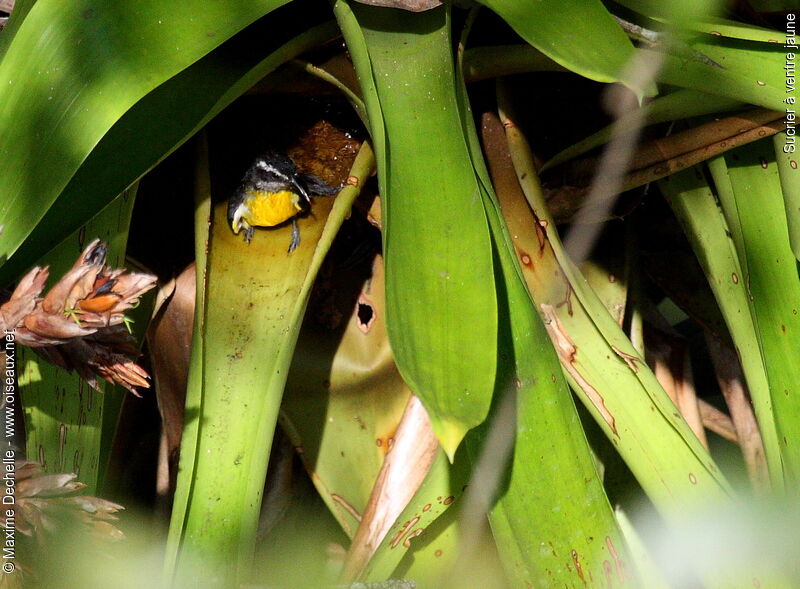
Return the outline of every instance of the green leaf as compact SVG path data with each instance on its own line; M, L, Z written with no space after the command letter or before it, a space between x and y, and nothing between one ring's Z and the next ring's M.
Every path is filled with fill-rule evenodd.
M229 37L288 0L248 0L237 4L235 11L228 4L191 0L177 4L144 0L133 11L128 4L106 0L70 2L39 0L30 10L0 61L0 148L6 168L15 172L0 175L0 219L18 219L0 235L0 261L11 255L39 221L99 141L137 101L224 42Z
M796 139L794 135L790 136L786 133L781 133L773 137L773 144L775 152L788 226L790 243L796 259L800 260L800 168L798 161Z
M686 27L688 23L703 17L707 17L719 11L721 0L620 0L620 4L633 11L655 18L662 18L677 22Z
M594 464L570 391L561 373L559 361L516 260L517 246L536 240L536 223L528 211L529 226L515 225L512 240L502 215L520 217L502 208L515 196L525 206L524 198L515 180L503 127L497 119L483 119L483 136L491 157L496 197L481 151L463 81L458 84L462 123L491 227L495 255L499 314L498 365L493 416L468 439L467 447L475 462L472 485L483 489L493 500L490 505L490 520L499 553L508 574L517 586L569 585L588 578L612 578L623 585L631 580L626 572L627 549ZM496 469L504 475L496 481L482 480L482 469ZM512 441L511 456L495 450ZM550 484L557 472L558 484ZM507 467L485 465L499 462Z
M626 546L597 473L568 388L546 331L522 280L498 214L494 226L507 296L501 335L504 380L499 378L497 396L511 395L511 402L516 402L516 435L508 482L497 491L498 500L489 513L492 529L507 571L517 585L546 586L577 583L586 578L611 578L623 586L631 580L626 572L632 569ZM548 484L557 477L558 484ZM504 427L501 421L494 427Z
M210 225L212 218L208 145L206 133L202 132L197 139L194 186L195 207L194 216L194 240L196 288L190 363L186 387L185 416L181 440L180 459L184 465L195 463L199 444L200 421L197 417L202 406L204 362L205 355L204 344L206 329L206 279L208 263ZM192 469L184 468L178 473L165 552L165 559L162 571L162 582L165 586L171 583L174 575L184 528L186 515L192 491Z
M451 51L449 10L444 7L416 14L337 2L336 11L359 76L375 143L384 215L384 253L386 262L388 330L400 374L425 405L442 446L451 458L467 430L484 421L491 400L496 362L496 301L488 226L463 135L454 88L454 69Z
M707 278L739 355L759 424L773 487L778 490L784 486L780 443L776 429L767 374L761 354L753 352L759 348L758 334L750 314L745 277L728 224L700 168L695 167L675 174L659 182L659 187L675 213L691 244Z
M602 82L626 82L620 78L626 65L634 56L633 45L600 0L546 0L534 2L521 2L517 0L481 0L482 4L490 8L500 16L527 42L566 68L588 78Z
M358 515L363 513L410 394L394 364L385 328L386 324L383 265L377 258L371 266L369 276L358 295L358 305L353 306L354 282L364 278L364 273L336 272L332 278L331 295L316 305L312 299L293 360L281 411L281 424L295 447L300 449L303 462L320 496L347 535L352 537L359 524ZM331 329L316 317L329 317L332 312L347 317L344 327ZM367 328L358 316L358 306L368 305L373 318Z
M103 440L104 408L107 395L121 396L128 393L121 387L115 387L97 378L102 391L93 390L77 373L67 374L64 370L44 361L31 350L20 347L18 351L20 359L19 386L25 410L25 424L27 436L27 455L32 459L41 462L46 471L52 473L72 472L78 474L80 481L87 485L89 494L95 493L98 487L100 470L104 470L108 455L100 450L108 447L109 439ZM108 244L107 264L114 268L123 267L129 224L136 191L135 186L116 199L92 219L80 230L75 232L43 257L40 264L50 266L49 287L71 268L88 241L97 236ZM115 421L117 416L105 416L106 421ZM118 409L120 403L110 403Z
M758 335L759 348L768 379L773 413L788 489L800 478L800 390L797 377L800 372L800 359L797 352L800 347L800 283L796 258L791 249L779 174L772 142L763 140L735 150L709 163L725 217L730 228L743 271L743 282L747 292L751 318Z
M13 279L43 253L83 223L121 191L176 149L233 101L269 72L300 54L335 37L339 32L333 22L315 26L280 45L283 37L272 37L269 44L263 43L264 37L283 21L281 12L262 19L146 95L120 118L93 149L64 189L32 231L23 248L0 269L0 283ZM24 217L13 220L13 224L30 230L32 219Z
M504 214L513 234L518 236L517 255L522 261L525 279L553 340L571 386L617 450L666 521L680 521L689 509L713 501L727 502L731 493L730 486L627 337L568 257L544 201L525 139L510 118L505 125L515 170L531 209L523 201L507 211L503 202ZM534 222L525 222L533 209Z
M201 323L194 331L200 338L193 354L202 355L202 364L192 360L187 395L187 415L196 420L182 446L182 464L171 525L166 578L192 584L209 583L213 572L215 585L226 586L247 580L252 563L255 537L271 444L283 391L311 286L326 254L372 166L370 148L362 147L351 172L360 181L353 186L346 186L335 199L319 199L314 206L314 215L297 220L304 239L293 253L285 253L289 227L274 231L260 231L249 244L231 231L224 201L214 209L205 277Z
M713 35L745 40L773 43L783 43L783 34L774 30L735 21L723 18L713 17L707 17L686 24L693 30Z
M409 567L414 562L418 568L412 578L422 586L422 579L427 579L434 586L440 586L444 575L450 572L450 568L455 562L458 555L459 535L453 513L460 506L468 480L469 464L466 454L458 451L452 465L444 453L440 450L427 476L411 501L399 516L376 551L362 575L362 580L378 582L390 577L402 558ZM449 530L440 529L440 524L446 523ZM447 550L438 554L434 556L435 550ZM424 558L424 564L417 561Z
M746 102L774 110L784 111L785 83L785 54L781 45L731 39L703 35L688 45L695 51L711 59L722 67L715 67L699 60L671 54L665 56L664 65L658 77L659 82Z

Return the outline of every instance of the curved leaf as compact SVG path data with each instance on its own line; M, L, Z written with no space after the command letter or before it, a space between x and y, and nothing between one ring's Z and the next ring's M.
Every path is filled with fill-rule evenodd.
M777 111L784 111L785 83L785 54L781 45L715 37L703 34L699 39L688 44L693 50L709 58L722 67L715 67L694 59L669 54L665 56L664 66L658 77L660 82L746 102Z
M695 251L727 325L737 350L757 350L759 346L758 331L750 316L747 290L743 279L744 275L728 225L713 193L700 169L692 168L673 175L659 182L659 187L674 211ZM767 372L762 355L755 353L739 353L740 359L759 424L771 478L774 489L779 491L785 485L779 438L776 430Z
M584 578L604 579L624 588L635 581L625 569L631 570L627 549L597 472L569 390L561 372L559 362L514 257L538 247L536 227L515 177L502 126L497 118L486 116L482 131L498 197L484 196L496 208L488 211L496 240L497 255L502 265L502 290L506 297L501 307L505 321L501 325L501 366L505 379L498 379L498 398L510 397L497 404L515 403L516 430L515 441L508 479L496 492L498 497L490 512L490 521L502 560L517 586L577 585ZM488 440L497 433L483 426L477 431ZM470 436L467 446L473 455L478 447ZM491 422L493 428L502 428L505 424L499 417ZM548 484L557 471L558 484ZM503 410L501 405L492 415L499 415Z
M502 17L517 33L533 46L566 68L588 78L602 82L625 81L620 78L626 65L634 56L634 49L631 42L612 16L599 0L542 0L535 2L522 2L518 0L479 0ZM591 50L587 50L587 44L591 44Z
M361 80L375 145L383 200L388 326L392 348L402 376L427 409L439 441L451 459L466 431L484 421L490 404L495 373L497 321L491 246L486 216L462 131L454 88L454 69L450 41L449 10L444 7L416 14L337 2L337 14Z
M772 404L773 418L777 432L787 489L793 488L800 477L800 419L800 384L797 377L800 367L797 351L800 347L800 315L798 308L800 293L796 259L791 248L778 168L772 141L763 140L737 149L708 163L725 217L731 231L743 274L742 283L745 287L752 322L758 337L758 347L765 367Z
M317 199L312 216L297 220L304 239L293 253L286 254L288 226L273 232L260 231L249 244L230 230L225 202L214 208L206 273L204 283L202 329L194 330L203 339L192 355L202 355L202 366L193 359L189 379L194 390L187 391L187 413L196 422L182 447L181 468L173 513L166 577L193 584L203 581L219 587L247 579L252 561L259 513L271 444L283 391L311 286L327 251L372 168L371 150L364 144L350 172L358 181L345 187L335 199ZM181 539L180 553L174 553Z
M8 173L0 175L0 219L15 219L0 236L0 260L11 255L38 222L98 142L135 103L166 80L182 71L246 26L289 0L249 0L237 3L234 11L228 3L197 0L173 3L144 0L131 9L129 4L104 0L63 3L59 0L38 0L25 17L0 61L0 152Z
M28 237L23 248L0 268L0 284L12 280L44 252L105 205L112 198L177 148L238 97L272 70L300 54L336 37L339 32L333 21L315 26L280 45L281 37L273 36L267 45L263 41L265 36L283 21L282 12L262 19L148 94L127 111L100 140ZM29 225L30 219L17 219L15 223Z

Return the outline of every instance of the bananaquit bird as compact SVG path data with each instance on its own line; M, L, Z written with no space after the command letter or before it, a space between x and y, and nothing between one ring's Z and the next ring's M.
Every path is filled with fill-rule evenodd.
M295 164L289 157L271 149L258 158L247 171L240 185L228 201L228 220L235 234L245 229L245 240L249 243L254 235L255 227L273 227L291 220L292 226L292 237L288 252L291 253L300 244L300 235L297 223L297 216L309 210L312 196L331 196L337 193L338 189L328 185L318 177L308 174L299 173Z

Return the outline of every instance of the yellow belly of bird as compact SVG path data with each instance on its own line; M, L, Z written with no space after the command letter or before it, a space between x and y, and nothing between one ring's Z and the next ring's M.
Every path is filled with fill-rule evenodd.
M301 197L290 191L282 191L274 193L264 192L251 193L247 201L248 212L241 217L251 226L271 227L287 221L298 214L302 209L299 203Z

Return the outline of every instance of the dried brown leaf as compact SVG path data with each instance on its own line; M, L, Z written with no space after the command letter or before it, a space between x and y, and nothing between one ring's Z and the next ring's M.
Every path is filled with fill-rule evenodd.
M140 296L155 286L157 277L143 273L126 273L124 269L111 269L105 265L108 248L98 239L94 239L84 250L70 270L51 288L44 298L40 298L48 274L47 269L35 268L25 276L8 301L0 307L0 328L16 329L16 342L35 349L40 355L53 364L69 371L74 370L92 386L98 388L97 376L121 385L136 394L134 387L148 387L149 375L130 358L137 353L133 339L121 325L125 319L124 312L137 304Z

